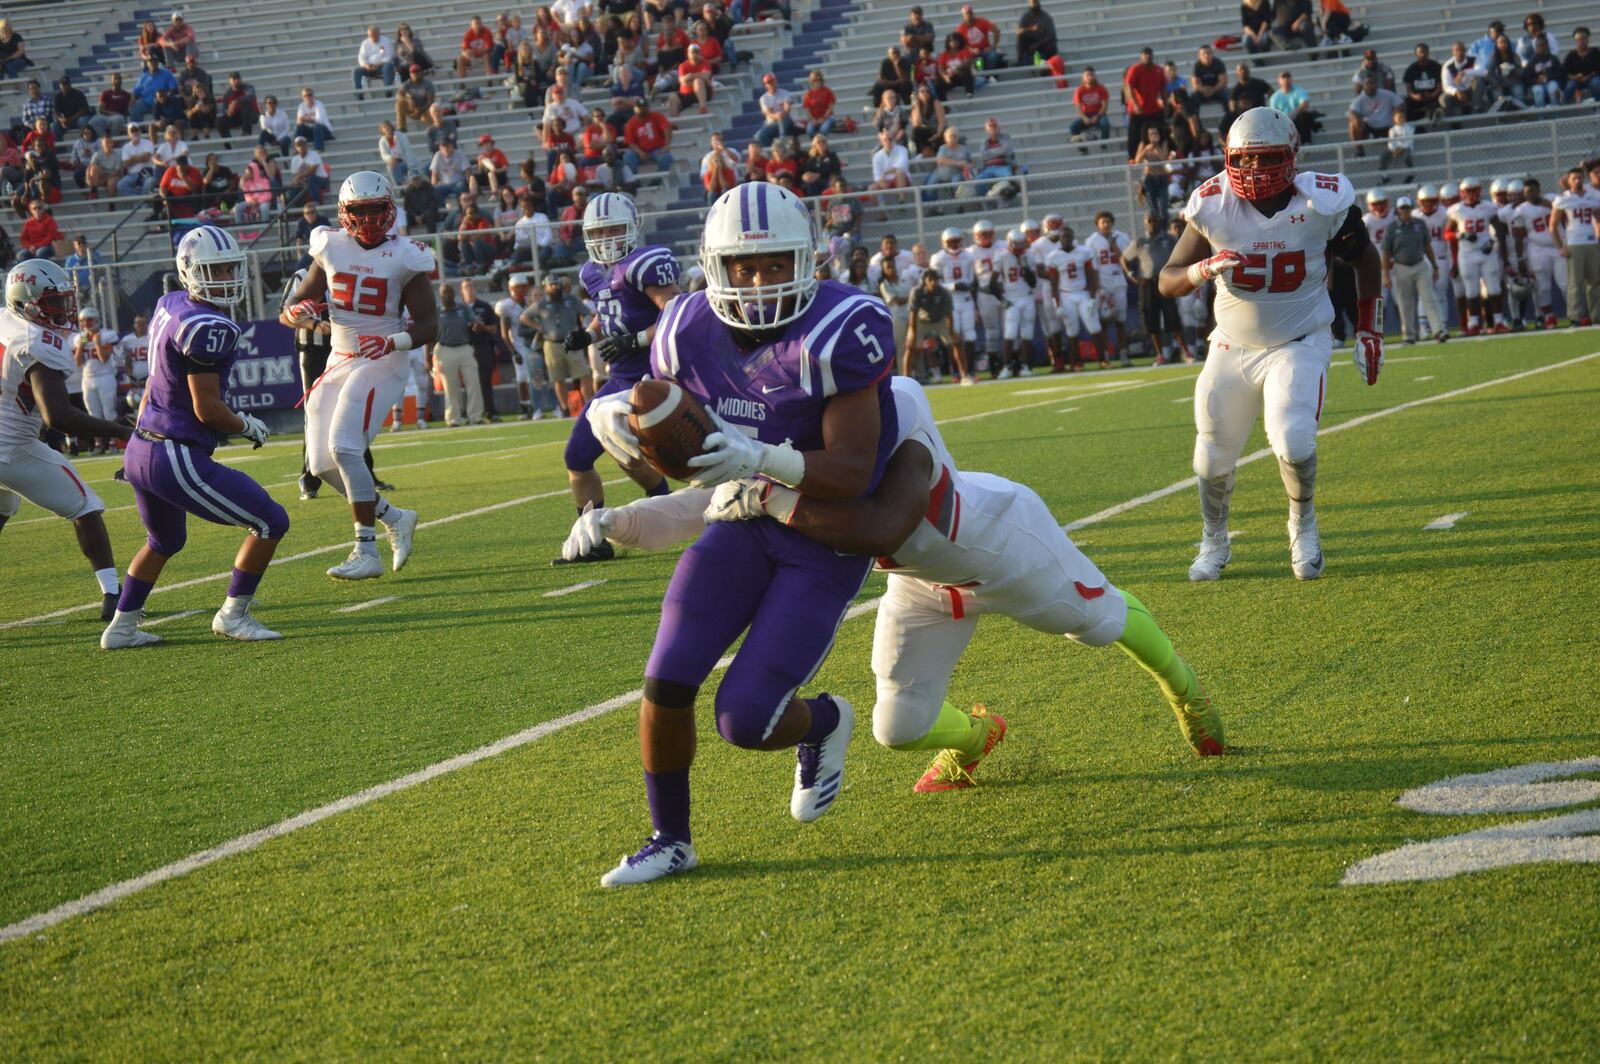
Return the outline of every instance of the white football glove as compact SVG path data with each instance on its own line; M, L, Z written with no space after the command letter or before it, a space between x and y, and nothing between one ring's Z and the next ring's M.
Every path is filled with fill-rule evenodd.
M763 497L771 482L757 479L742 479L722 483L716 487L704 512L706 522L748 520L766 515Z
M628 423L628 415L633 411L627 393L616 393L591 401L585 415L588 419L591 430L606 452L620 462L641 461L643 457L638 440Z
M235 411L236 416L240 418L243 424L240 434L253 442L255 448L260 448L271 434L269 429L263 421L248 413Z
M562 546L562 557L570 562L590 553L605 540L613 525L613 511L609 508L595 508L591 501L575 522Z
M726 421L714 411L707 412L719 430L706 437L704 453L688 459L687 464L698 471L690 481L693 487L710 488L730 481L750 478L761 472L784 484L798 484L804 475L804 460L800 453L787 445L776 446L760 442Z

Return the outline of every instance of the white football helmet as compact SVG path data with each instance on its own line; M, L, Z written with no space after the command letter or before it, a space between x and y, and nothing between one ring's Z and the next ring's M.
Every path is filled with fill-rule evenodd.
M1043 235L1049 239L1059 242L1062 232L1065 228L1065 220L1061 215L1053 213L1044 216L1042 220L1042 227Z
M1416 191L1416 199L1418 203L1422 203L1430 201L1437 201L1439 198L1439 191L1436 186L1429 184L1425 184L1418 187Z
M1020 256L1026 252L1029 246L1028 239L1021 229L1011 229L1006 236L1008 247L1014 255Z
M962 233L958 228L948 227L942 231L940 241L942 247L946 250L952 252L959 251L964 238Z
M1244 112L1229 128L1224 150L1225 168L1233 192L1246 200L1270 199L1291 187L1295 179L1299 137L1293 122L1287 114L1270 107L1256 107ZM1249 167L1243 165L1246 158L1253 161Z
M737 329L770 329L788 324L805 313L815 296L818 283L814 274L820 251L813 215L800 198L777 184L757 182L740 185L722 194L707 213L698 257L706 276L706 292L710 307L723 323ZM786 282L753 286L734 285L731 261L742 256L790 254L793 260L793 278Z
M637 208L629 197L623 194L606 192L593 196L586 205L582 223L585 245L590 259L599 265L611 265L619 261L640 245L642 227Z
M972 226L972 235L975 243L981 247L988 247L992 245L996 230L993 222L987 219L980 219Z
M393 185L387 176L375 171L363 170L351 174L341 185L338 198L338 218L341 225L347 232L365 246L374 247L385 240L397 217Z
M1519 203L1525 195L1525 182L1520 178L1513 178L1506 183L1505 190L1511 200Z
M1482 186L1480 180L1474 177L1463 177L1458 184L1458 191L1461 201L1470 207L1476 205L1481 201Z
M216 226L204 225L191 230L179 241L176 263L180 283L192 298L230 309L243 299L247 280L247 264L245 254L229 232Z
M97 323L100 321L98 311L93 306L87 306L80 309L77 314L79 325L86 328L92 323Z
M1439 198L1447 205L1453 204L1460 199L1458 187L1455 183L1446 183L1439 188Z
M76 320L76 293L65 269L48 260L35 258L21 261L11 268L6 277L5 306L13 313L33 323L60 329L70 329Z

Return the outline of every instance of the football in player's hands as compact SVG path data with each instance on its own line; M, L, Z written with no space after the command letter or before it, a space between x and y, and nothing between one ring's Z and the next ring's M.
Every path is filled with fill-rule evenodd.
M674 382L646 378L635 384L630 395L632 411L628 416L628 424L639 442L639 447L646 461L665 476L686 482L699 471L688 465L688 460L704 452L706 438L718 430L713 420L696 398Z

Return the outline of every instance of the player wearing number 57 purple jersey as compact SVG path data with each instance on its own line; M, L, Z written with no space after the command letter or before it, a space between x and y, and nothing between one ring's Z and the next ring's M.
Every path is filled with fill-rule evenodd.
M819 498L857 498L870 491L879 480L897 432L889 381L894 351L892 321L883 303L841 283L815 281L818 246L812 215L801 200L777 185L741 185L720 197L707 215L700 256L708 287L675 299L664 312L651 348L651 372L695 395L718 425L705 453L690 460L698 487L761 475ZM872 559L839 554L775 522L737 522L710 526L681 557L665 595L656 641L647 665L641 716L641 747L654 832L641 849L602 878L606 886L645 882L695 866L689 823L689 771L695 741L693 702L716 663L742 633L746 637L714 696L717 728L726 740L745 749L796 749L797 760L790 812L803 823L823 815L839 793L854 713L846 701L824 694L796 697L826 657L847 607L866 579ZM627 425L627 398L598 398L587 414L601 443L615 456L638 457L638 445Z
M125 468L148 538L131 562L114 618L100 639L104 650L137 647L160 642L157 635L137 629L144 603L168 560L186 545L186 515L248 530L236 557L225 603L212 622L214 634L249 641L282 638L256 620L248 610L257 586L290 522L286 511L252 478L211 459L221 435L242 435L259 447L269 435L266 425L250 414L231 410L223 401L223 386L237 357L241 329L229 313L244 296L247 260L232 235L214 226L202 226L188 232L179 243L175 264L183 290L166 294L158 301L150 329L150 373L136 428L125 454Z
M586 350L591 344L607 365L609 378L593 398L628 392L648 371L648 352L660 312L679 291L679 264L667 248L654 245L640 246L641 224L636 207L627 196L617 193L602 193L589 200L583 216L583 236L590 260L581 267L579 279L596 312L587 327L576 328L565 340L569 351ZM575 423L564 454L574 501L580 515L588 506L604 507L604 487L594 465L604 450L582 417ZM664 495L670 490L664 478L646 463L632 458L618 461L626 473L650 495ZM606 561L614 557L610 544L602 542L595 550L574 560L580 562Z

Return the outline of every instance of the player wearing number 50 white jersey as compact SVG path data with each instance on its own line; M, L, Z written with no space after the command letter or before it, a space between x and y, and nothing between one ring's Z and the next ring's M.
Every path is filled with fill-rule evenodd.
M410 369L409 351L433 342L437 331L437 309L429 277L436 267L432 251L422 242L387 235L395 214L393 188L386 176L362 170L346 179L339 192L339 229L324 227L313 232L310 242L311 267L279 319L292 329L312 320L325 299L332 328L332 349L327 368L305 398L306 450L311 472L338 490L351 504L357 540L348 560L328 570L330 577L353 580L380 576L384 569L376 554L374 522L383 522L391 545L393 569L399 571L409 557L417 516L414 511L399 509L380 497L362 455L381 427L385 413L401 398ZM402 326L402 310L410 315L410 327Z
M1011 230L1007 237L1006 249L994 256L986 287L987 294L1000 308L1002 342L999 355L1003 365L997 376L1006 379L1019 373L1022 367L1022 351L1031 345L1034 333L1036 306L1034 293L1040 283L1029 254L1026 236L1019 230Z
M68 273L49 260L27 259L12 267L5 277L4 309L0 311L0 528L19 511L22 497L74 524L80 548L92 564L102 595L102 620L110 620L115 610L120 584L103 516L104 504L65 457L39 440L44 427L72 436L129 439L129 427L96 418L69 403L66 381L78 374L68 337L76 324L76 296Z
M1497 333L1510 332L1504 313L1503 287L1508 247L1507 235L1499 215L1499 206L1482 200L1482 187L1478 179L1469 177L1459 181L1460 202L1448 208L1446 229L1456 234L1457 253L1456 268L1463 283L1470 315L1463 332L1470 337L1488 328ZM1489 320L1490 313L1495 317L1492 326Z
M1376 383L1383 356L1380 256L1371 243L1349 180L1341 175L1296 172L1298 137L1290 118L1268 107L1246 111L1230 128L1225 151L1226 174L1209 179L1194 191L1183 213L1188 224L1158 282L1162 296L1179 297L1215 278L1217 327L1210 337L1210 353L1196 387L1194 407L1197 431L1194 466L1199 482L1204 532L1201 549L1189 573L1191 580L1218 579L1231 554L1227 521L1237 461L1258 415L1264 414L1266 432L1290 499L1289 532L1292 568L1299 580L1319 577L1324 565L1312 500L1317 466L1316 437L1332 349L1329 327L1335 314L1326 287L1328 253L1354 265L1359 298L1354 363L1368 385Z
M945 699L951 676L983 613L1009 616L1028 626L1093 647L1117 645L1155 676L1193 749L1204 757L1224 753L1223 724L1197 678L1139 600L1114 586L1071 540L1037 494L1024 485L987 473L962 472L948 452L921 387L911 378L895 377L892 382L898 437L882 478L872 493L857 499L827 501L763 479L738 480L710 490L686 489L670 496L640 499L610 512L583 514L574 526L563 551L580 554L602 535L619 544L658 549L698 535L705 523L773 519L840 553L875 557L890 577L877 617L872 660L877 689L872 729L878 742L894 749L940 751L914 789L923 793L969 787L977 764L1005 734L1004 718L962 711Z

